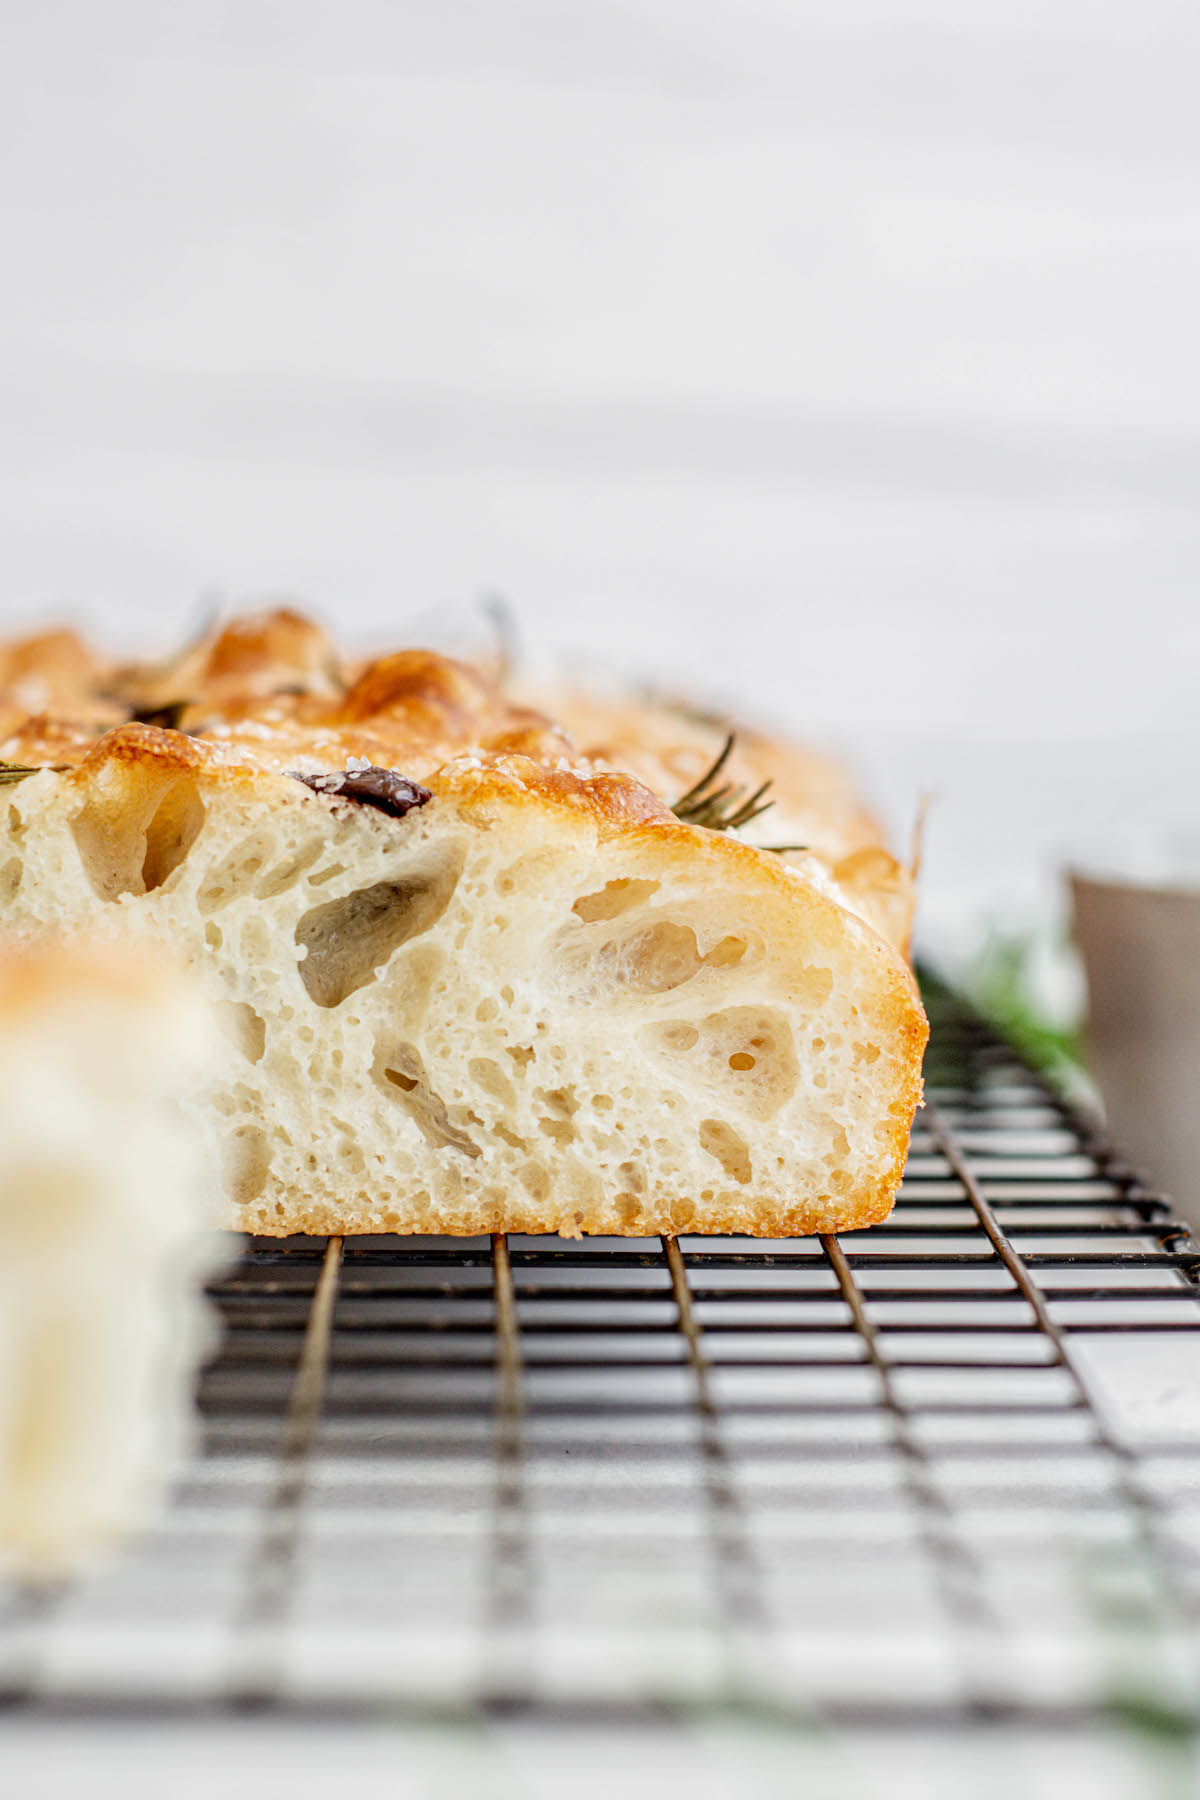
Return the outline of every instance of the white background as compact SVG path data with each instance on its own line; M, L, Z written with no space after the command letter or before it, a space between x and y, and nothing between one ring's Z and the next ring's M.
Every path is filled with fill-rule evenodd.
M528 637L592 659L684 680L852 745L902 828L919 786L936 790L925 917L947 942L983 917L1018 918L1040 901L1065 850L1122 832L1179 828L1194 810L1200 653L1200 358L1200 11L1164 0L247 0L43 0L7 10L0 74L0 607L5 627L65 612L117 641L168 640L193 617L198 597L305 599L353 640L377 643L499 587L517 604Z

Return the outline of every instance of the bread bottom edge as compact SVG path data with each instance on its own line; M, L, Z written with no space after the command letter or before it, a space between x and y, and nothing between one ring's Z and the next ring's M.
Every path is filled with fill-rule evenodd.
M372 1206L278 1201L237 1207L228 1222L234 1230L260 1237L318 1236L479 1237L497 1234L554 1235L570 1240L587 1236L638 1239L658 1237L743 1235L760 1238L790 1238L859 1230L883 1222L893 1209L896 1186L840 1200L836 1207L814 1201L785 1204L762 1198L739 1200L732 1205L702 1206L678 1199L641 1203L635 1213L629 1206L588 1209L515 1204L465 1203L453 1211L432 1207Z

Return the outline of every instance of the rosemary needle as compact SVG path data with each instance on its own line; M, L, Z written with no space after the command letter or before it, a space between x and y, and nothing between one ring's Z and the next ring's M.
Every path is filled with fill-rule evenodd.
M681 821L718 831L737 830L770 809L775 801L765 798L772 784L769 777L750 793L747 785L728 782L715 786L735 746L736 734L731 732L725 738L721 751L699 780L673 803L671 810ZM780 844L752 846L770 853L781 855L807 850L807 845Z
M746 785L732 782L715 785L735 747L736 737L731 731L726 737L720 753L699 780L673 804L672 811L683 821L719 831L737 829L767 810L774 802L763 799L772 784L769 778L751 793Z
M29 766L0 761L0 786L13 784L33 775L43 772L47 766L53 772L66 772L70 765L57 765Z

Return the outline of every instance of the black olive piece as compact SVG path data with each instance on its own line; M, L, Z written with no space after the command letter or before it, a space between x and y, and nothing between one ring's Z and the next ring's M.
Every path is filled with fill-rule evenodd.
M433 796L428 789L393 770L371 766L344 771L310 775L291 772L293 778L302 782L315 792L371 806L392 816L402 818L409 812L426 804Z

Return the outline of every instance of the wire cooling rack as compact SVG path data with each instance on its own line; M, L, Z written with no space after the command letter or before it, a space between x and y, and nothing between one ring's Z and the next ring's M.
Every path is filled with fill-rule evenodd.
M1060 1722L1120 1709L1161 1714L1189 1706L1200 1569L1200 1430L1154 1437L1115 1423L1092 1392L1088 1347L1119 1334L1122 1355L1140 1336L1165 1368L1200 1345L1200 1253L1136 1173L940 986L927 984L933 1031L927 1094L893 1219L863 1234L795 1240L258 1240L213 1292L226 1324L222 1348L200 1383L206 1439L159 1528L113 1569L58 1593L9 1594L0 1630L6 1697L26 1709L156 1713L260 1706L334 1717L369 1712L441 1719L509 1708L588 1722L741 1705L815 1722L899 1725L984 1718Z

